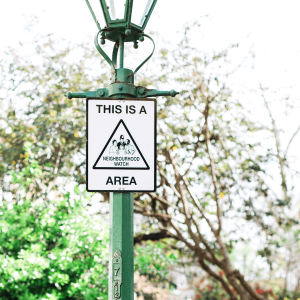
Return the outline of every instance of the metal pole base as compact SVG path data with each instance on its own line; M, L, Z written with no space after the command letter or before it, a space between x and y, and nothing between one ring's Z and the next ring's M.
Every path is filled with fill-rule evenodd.
M109 260L109 291L108 300L114 300L118 299L125 300L134 300L134 254L133 211L133 193L110 193L110 214Z

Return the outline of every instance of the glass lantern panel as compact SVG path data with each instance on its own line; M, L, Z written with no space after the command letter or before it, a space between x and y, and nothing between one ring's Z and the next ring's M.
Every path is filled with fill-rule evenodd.
M125 15L125 12L126 0L106 0L106 4L110 15L111 20L123 20Z
M101 5L99 5L99 0L89 0L91 7L96 17L96 18L100 24L100 25L103 29L105 26L105 19L102 10ZM93 22L91 18L90 17L90 22Z
M132 15L131 22L141 27L142 27L153 2L155 1L153 0L134 0L133 3Z

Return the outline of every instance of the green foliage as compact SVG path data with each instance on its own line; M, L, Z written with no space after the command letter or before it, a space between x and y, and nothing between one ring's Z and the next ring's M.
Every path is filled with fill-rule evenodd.
M135 271L139 271L140 275L147 275L151 281L162 282L167 282L174 286L174 284L168 281L166 277L168 273L167 267L170 267L177 263L178 259L178 255L177 251L166 251L166 246L159 242L156 243L149 241L141 245L135 246Z
M1 216L0 225L0 299L6 299L32 300L39 299L107 299L107 287L108 231L106 226L101 222L97 216L88 214L86 206L88 199L76 185L74 192L62 194L49 201L26 199L20 196L18 201L13 203L3 202L0 211ZM39 165L35 161L30 164L20 173L12 172L12 184L18 184L19 188L25 190L28 183L32 182L30 178L41 174Z
M26 168L28 164L26 157L26 144L31 143L31 151L35 156L43 174L40 178L41 182L31 186L33 200L45 195L44 186L55 180L58 176L74 180L79 184L85 183L85 99L79 99L71 100L64 96L69 91L86 91L96 89L108 83L105 66L95 76L93 72L87 72L92 66L97 65L101 66L101 60L94 50L90 50L83 45L71 46L62 41L55 42L48 37L40 38L33 43L35 58L22 56L15 50L9 49L1 64L2 70L0 75L1 103L0 116L2 120L0 126L0 182L3 189L7 191L12 191L12 187L8 184L3 184L4 176L12 170L20 172Z
M276 294L276 298L274 299L279 300L300 300L300 292L296 293L289 291L291 292L286 292L282 289L277 293Z
M48 299L96 299L100 296L107 299L107 270L108 236L107 232L103 231L103 226L99 220L86 214L86 207L82 205L81 199L72 201L68 192L61 200L56 199L49 203L24 201L20 200L11 209L5 202L1 208L1 226L0 241L1 247L0 262L1 266L0 273L1 278L0 289L0 298L5 299L41 299L41 297Z

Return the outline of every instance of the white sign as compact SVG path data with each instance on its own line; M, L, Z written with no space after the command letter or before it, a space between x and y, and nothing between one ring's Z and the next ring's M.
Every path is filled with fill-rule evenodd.
M132 99L128 100L108 99L87 99L87 160L86 164L87 174L87 191L122 191L131 192L156 191L156 100L152 99Z

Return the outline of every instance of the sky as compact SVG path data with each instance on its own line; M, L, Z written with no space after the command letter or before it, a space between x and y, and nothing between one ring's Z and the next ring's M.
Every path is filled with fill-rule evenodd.
M145 31L156 31L168 41L176 42L178 33L187 22L198 20L203 23L202 30L205 36L205 44L201 45L198 40L198 48L219 50L225 48L231 43L238 43L252 49L256 55L256 62L257 72L267 85L281 85L296 84L299 78L300 48L299 32L300 24L299 12L300 6L300 1L272 1L266 0L262 1L216 0L205 1L201 0L184 0L184 6L181 0L158 0L157 4ZM84 0L59 0L45 1L31 0L25 1L16 0L12 1L2 1L0 13L0 50L10 46L18 47L19 40L24 40L29 34L26 28L30 19L36 16L39 20L33 30L43 34L52 33L54 37L80 42L93 36L97 31L96 27ZM97 17L101 16L99 0L90 0ZM102 28L104 23L99 17Z
M268 125L269 120L262 105L262 100L258 95L258 81L275 93L268 94L272 111L278 123L283 144L285 148L295 129L300 126L299 113L300 103L299 99L300 59L300 41L299 37L300 21L299 14L300 4L298 0L277 1L263 0L242 1L238 0L212 0L208 1L200 0L158 0L145 32L158 32L162 38L158 41L157 48L163 47L163 41L177 43L184 24L196 20L201 23L201 31L203 38L194 37L193 42L197 47L207 51L216 51L224 49L230 44L239 43L240 49L232 59L234 64L238 65L251 51L256 57L251 63L254 69L249 68L249 59L247 67L243 67L231 77L229 83L234 92L232 97L238 97L240 101L254 110L257 118ZM84 0L57 0L47 1L29 0L25 1L15 0L13 1L2 1L0 5L0 51L5 50L8 46L18 48L20 40L25 41L30 39L33 35L27 29L29 20L36 20L31 30L39 34L52 34L54 39L62 38L73 42L90 41L93 48L92 36L96 33L97 29ZM294 168L300 170L300 133L290 148ZM295 101L297 107L291 110L288 116L284 114L285 104L279 104L278 99L290 97L289 102ZM90 0L103 28L99 0Z

